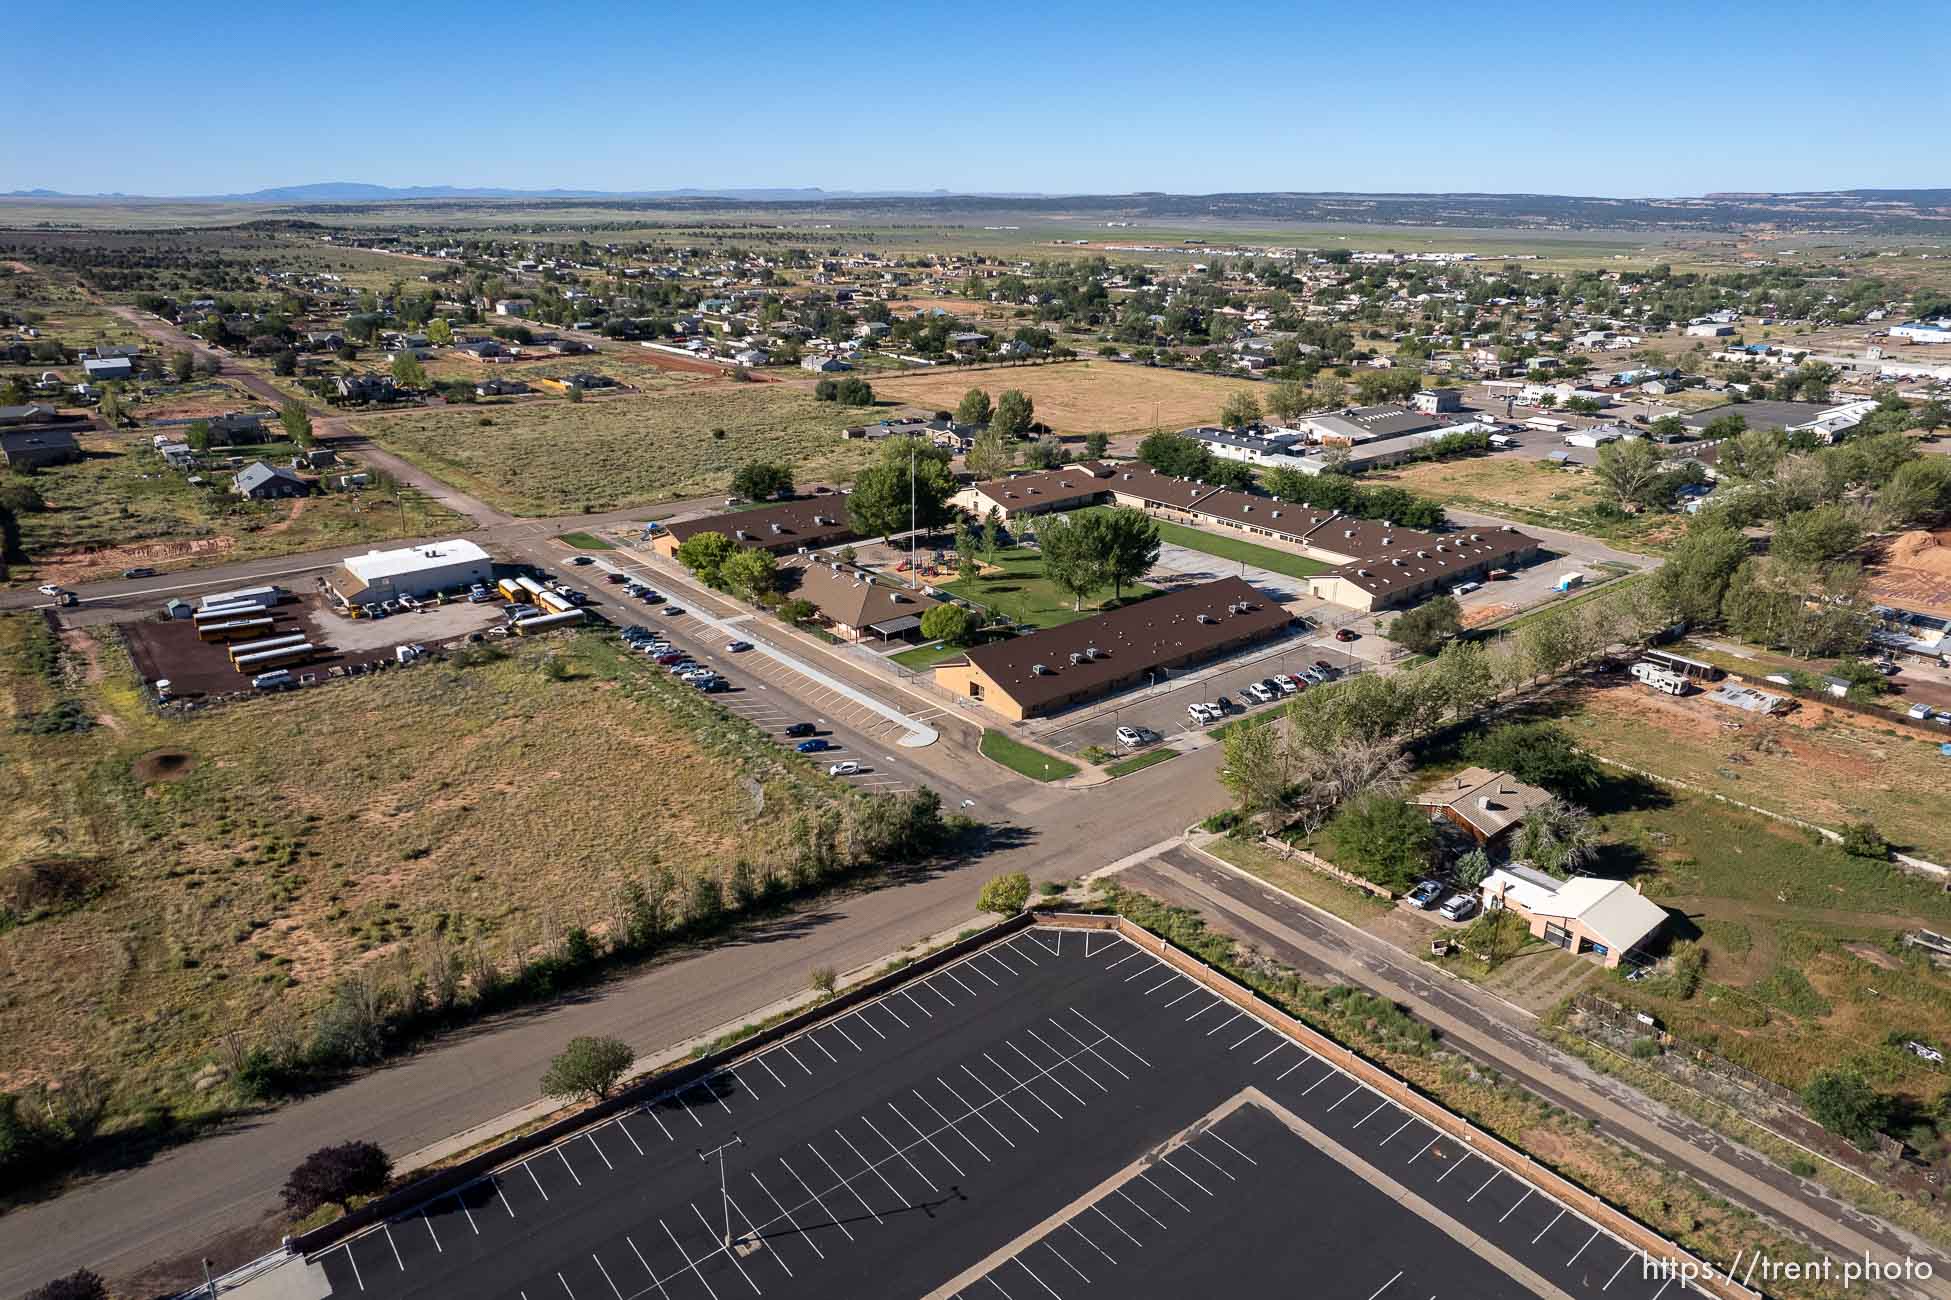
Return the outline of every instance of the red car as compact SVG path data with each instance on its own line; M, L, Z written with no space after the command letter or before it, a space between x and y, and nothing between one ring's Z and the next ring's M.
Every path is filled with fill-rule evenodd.
M1339 628L1334 634L1334 638L1340 642L1351 642L1359 639L1359 634L1348 628Z

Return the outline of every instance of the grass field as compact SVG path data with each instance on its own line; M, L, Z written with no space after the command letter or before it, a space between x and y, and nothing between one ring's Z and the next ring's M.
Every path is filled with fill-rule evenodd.
M1105 587L1083 602L1083 609L1073 608L1075 601L1044 577L1041 551L1021 547L998 551L993 566L986 566L980 576L942 584L942 589L989 608L1002 618L1038 627L1056 626L1090 616L1106 607L1112 593ZM1140 584L1126 585L1122 598L1124 603L1155 593L1155 589Z
M232 1033L251 1041L307 1023L340 978L356 971L403 977L486 951L502 963L557 944L571 927L609 928L620 886L660 860L674 866L681 888L699 875L723 876L734 859L781 862L794 811L839 797L760 737L591 636L514 645L508 654L466 667L448 663L262 700L186 720L159 717L145 705L119 645L73 633L60 662L51 664L45 626L36 616L0 619L0 698L12 723L72 697L97 724L82 734L0 733L0 751L16 792L0 810L0 902L14 909L0 935L0 1090L21 1088L86 1066L112 1082L120 1111L160 1099L189 1114L221 1101L190 1086ZM62 864L87 887L35 905L22 900L32 864ZM605 792L657 791L650 801Z
M366 419L353 426L381 445L496 506L522 515L614 508L724 490L738 465L757 458L791 463L801 484L848 478L873 454L868 443L841 441L839 430L864 418L861 410L816 402L808 392L787 385L718 383L665 377L646 395L580 402L539 402L480 409L462 407Z
M1022 391L1033 401L1036 418L1059 433L1122 433L1159 428L1173 429L1215 420L1228 395L1244 390L1264 396L1264 386L1248 381L1105 361L1074 362L964 373L937 371L874 380L876 396L934 409L954 410L967 389L982 388L994 399L1009 388Z
M456 524L459 517L411 493L399 502L389 495L327 494L291 501L249 502L228 493L228 478L211 474L212 487L195 486L128 438L83 437L84 460L40 469L29 479L49 508L20 515L23 546L32 563L12 566L8 585L75 582L111 576L134 564L165 568L296 553L344 543L382 540L437 532Z
M1253 543L1240 538L1205 531L1165 520L1154 520L1164 543L1196 551L1236 563L1243 563L1292 577L1304 578L1328 571L1333 566L1289 552ZM1106 507L1091 507L1093 511Z
M1553 468L1544 462L1507 456L1466 458L1423 462L1363 474L1364 483L1397 485L1449 506L1487 513L1519 522L1583 533L1630 546L1636 544L1653 545L1682 529L1685 516L1656 515L1618 520L1600 518L1591 513L1604 497L1595 477L1589 471Z
M588 532L577 531L559 535L555 540L580 550L610 550L615 548L612 543Z
M1075 775L1080 769L1075 765L1017 741L999 730L985 729L978 748L983 755L1029 778L1045 782L1059 780Z

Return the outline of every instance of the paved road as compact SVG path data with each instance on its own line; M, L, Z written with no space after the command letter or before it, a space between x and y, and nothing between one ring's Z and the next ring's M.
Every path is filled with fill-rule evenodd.
M1061 879L1167 840L1209 808L1217 748L1091 791L1038 790L1016 802L1025 825L1003 829L1005 847L967 866L913 876L875 891L814 906L720 948L622 978L563 1004L501 1018L350 1083L166 1154L147 1166L76 1188L58 1199L0 1216L0 1294L13 1294L85 1265L111 1276L126 1275L157 1259L181 1254L270 1211L286 1174L305 1154L329 1143L368 1137L393 1152L409 1152L535 1100L539 1078L550 1057L575 1034L616 1035L643 1053L669 1046L805 988L815 967L853 968L970 918L979 881L996 872L1024 869L1035 879ZM1098 792L1113 788L1128 797L1111 799ZM219 1259L226 1269L245 1261Z
M1850 1207L1813 1183L1793 1177L1766 1160L1537 1039L1518 1009L1473 986L1432 972L1392 944L1327 916L1184 848L1172 848L1121 873L1120 880L1172 902L1197 908L1215 925L1307 973L1357 984L1405 1005L1442 1034L1448 1045L1495 1067L1554 1104L1596 1120L1603 1130L1657 1163L1683 1170L1728 1200L1785 1227L1835 1257L1917 1258L1931 1261L1938 1279L1905 1294L1940 1297L1951 1295L1951 1257Z

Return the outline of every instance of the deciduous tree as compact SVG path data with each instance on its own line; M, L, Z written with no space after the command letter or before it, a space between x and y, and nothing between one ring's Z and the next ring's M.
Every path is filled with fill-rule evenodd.
M542 1095L567 1101L596 1101L608 1096L628 1070L634 1058L632 1048L618 1038L602 1036L577 1036L551 1062L540 1083Z

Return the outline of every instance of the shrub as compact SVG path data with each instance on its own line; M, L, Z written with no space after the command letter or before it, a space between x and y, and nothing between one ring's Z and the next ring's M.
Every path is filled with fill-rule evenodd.
M978 905L982 910L1008 916L1021 912L1030 897L1031 887L1027 874L1019 871L993 877L983 887L978 898Z
M376 1143L352 1141L336 1146L322 1148L309 1155L289 1174L282 1193L287 1210L295 1217L303 1218L326 1204L347 1204L352 1197L375 1195L383 1189L391 1173L390 1159Z
M832 966L822 966L814 969L811 974L811 988L824 996L831 996L837 985L837 973Z
M1853 857L1882 861L1888 861L1892 848L1873 824L1866 822L1855 822L1844 826L1841 831L1840 845L1844 852Z
M104 1280L97 1274L86 1268L72 1274L51 1281L27 1294L25 1300L107 1300L108 1292Z
M563 1051L554 1058L541 1080L541 1090L545 1096L566 1100L599 1100L608 1095L635 1059L632 1049L620 1040L612 1037L579 1036L570 1040Z
M1810 1115L1825 1128L1866 1150L1873 1145L1877 1134L1888 1120L1890 1113L1890 1100L1876 1092L1859 1072L1852 1070L1830 1070L1816 1075L1803 1089L1801 1098Z
M1399 890L1409 887L1427 868L1437 841L1437 831L1426 814L1401 800L1379 792L1368 793L1341 808L1326 830L1338 864L1388 888Z
M1630 1047L1630 1055L1635 1059L1651 1059L1659 1054L1659 1044L1655 1039L1648 1037L1639 1037L1634 1039Z
M1797 1156L1789 1159L1786 1163L1786 1168L1792 1175L1803 1178L1813 1177L1817 1173L1817 1168L1814 1162L1804 1157Z

